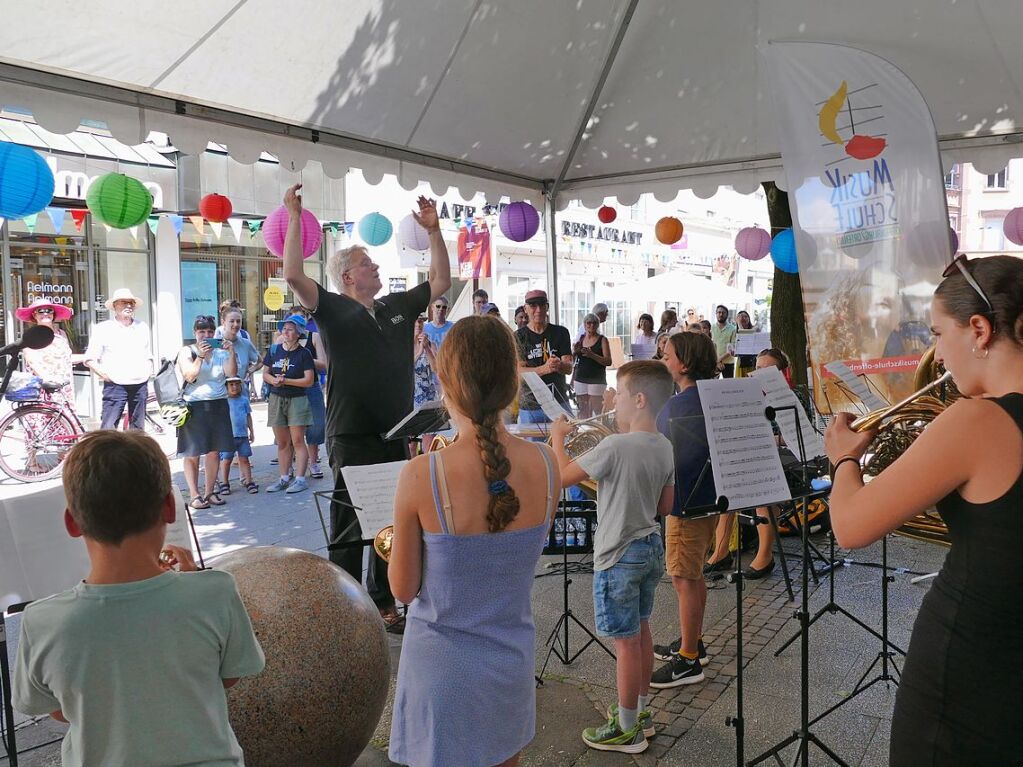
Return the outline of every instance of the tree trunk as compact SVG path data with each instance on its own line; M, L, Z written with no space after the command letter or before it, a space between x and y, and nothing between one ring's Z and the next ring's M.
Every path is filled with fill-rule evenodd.
M790 274L775 267L770 312L772 345L781 350L789 357L793 384L806 386L807 354L807 337L801 284L799 274ZM774 182L763 182L763 186L766 196L772 237L783 229L793 227L787 192L778 189Z

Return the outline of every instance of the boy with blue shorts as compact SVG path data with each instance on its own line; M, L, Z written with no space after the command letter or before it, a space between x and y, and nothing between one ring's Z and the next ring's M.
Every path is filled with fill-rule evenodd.
M647 705L653 662L653 644L648 622L653 606L654 592L666 568L658 516L669 513L674 495L674 464L671 442L656 430L656 415L673 393L673 383L667 368L657 360L632 361L618 369L618 392L614 394L615 418L619 432L604 439L595 447L572 462L563 444L573 427L564 417L552 425L553 443L566 487L591 477L598 481L598 526L594 536L594 599L597 634L614 639L618 701L609 708L607 724L584 730L582 737L587 746L600 750L636 753L644 751L655 732Z
M235 451L219 453L222 480L218 486L218 494L223 495L230 495L229 477L231 465L236 454L238 458L241 485L251 494L258 493L258 485L252 481L252 469L249 459L253 454L251 444L254 439L254 431L248 392L244 390L242 378L237 377L228 377L226 383L235 447Z
M229 722L225 690L243 677L261 673L265 660L231 574L213 570L197 572L189 551L164 544L167 525L175 520L177 504L168 461L158 444L142 432L104 430L87 434L71 449L62 467L67 506L63 519L69 536L83 538L91 564L86 579L68 591L31 603L23 614L12 696L13 707L29 715L48 715L70 725L62 744L62 765L68 767L127 765L166 767L173 765L243 765L243 754Z

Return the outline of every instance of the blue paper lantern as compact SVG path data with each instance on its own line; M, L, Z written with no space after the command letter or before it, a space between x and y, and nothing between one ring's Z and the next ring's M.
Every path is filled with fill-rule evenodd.
M0 218L19 219L42 211L52 200L55 187L54 177L49 167L40 155L31 148L6 142L0 142Z
M378 246L384 244L391 238L393 231L393 227L390 221L380 213L375 212L366 215L359 221L358 226L359 235L361 239L371 246Z
M770 251L773 261L779 270L793 274L798 273L798 262L796 252L795 240L793 230L789 228L781 231L773 238Z

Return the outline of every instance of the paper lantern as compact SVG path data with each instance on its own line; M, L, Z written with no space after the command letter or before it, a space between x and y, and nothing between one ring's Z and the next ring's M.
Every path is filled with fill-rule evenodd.
M361 219L358 224L359 235L369 246L377 246L382 245L388 241L391 237L393 232L393 227L390 221L384 216L376 211L368 214Z
M40 155L31 148L0 141L0 218L18 219L40 212L51 202L54 192L54 177L49 167Z
M792 228L782 230L773 238L770 250L773 261L779 270L793 274L798 273L798 262L796 254L795 240Z
M611 223L617 218L617 212L613 207L607 206L602 206L597 213L598 218L602 223L607 224Z
M957 234L953 228L949 227L949 235L950 251L953 256L958 252L959 248L959 239Z
M1003 223L1003 231L1006 237L1012 242L1017 245L1023 245L1023 207L1018 207L1011 210L1006 216Z
M738 255L747 260L756 261L765 257L771 251L771 237L767 231L758 227L746 227L739 231L735 240L735 249Z
M225 196L216 193L212 193L204 196L200 201L199 206L199 210L203 217L209 221L215 223L224 223L229 219L233 211L233 207L231 201Z
M266 246L275 256L282 257L284 250L284 244L289 224L289 214L287 208L282 205L274 210L264 221L262 231ZM301 240L303 257L308 258L318 251L323 238L322 228L316 216L309 210L303 209L300 221L301 225Z
M153 201L152 195L140 181L120 173L109 173L97 179L89 186L86 199L86 205L96 220L113 228L126 229L144 222L152 211Z
M409 214L400 221L399 226L399 239L402 245L408 249L420 252L424 252L428 250L430 246L429 233L421 226L416 221L413 215Z
M671 245L677 242L681 239L684 229L682 222L678 219L674 217L663 217L656 223L655 230L655 234L657 238L662 244Z
M539 215L536 209L526 201L512 202L501 211L499 219L499 226L503 234L510 239L517 242L526 241L535 235L539 227Z

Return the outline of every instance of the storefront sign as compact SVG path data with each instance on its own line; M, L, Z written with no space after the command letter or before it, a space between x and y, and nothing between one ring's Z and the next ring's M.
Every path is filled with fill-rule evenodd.
M95 179L105 174L105 172L91 176L81 171L63 170L58 170L58 157L53 155L42 155L54 176L55 182L54 196L85 200L87 195L88 188ZM155 182L142 181L143 186L153 195L153 208L162 209L164 205L164 193L161 185Z
M218 319L217 284L217 263L205 262L181 261L181 275L182 325L183 338L195 338L193 326L196 317L200 315L208 315Z
M600 240L630 244L641 245L643 232L620 230L614 227L606 227L593 224L584 224L562 220L562 232L564 236L576 237L585 239Z
M40 282L29 280L25 282L26 294L26 304L40 298L44 298L58 305L72 306L74 302L73 295L73 285L69 283L60 283Z
M283 305L284 301L284 293L279 286L271 285L264 290L263 301L266 308L274 312L279 311Z

